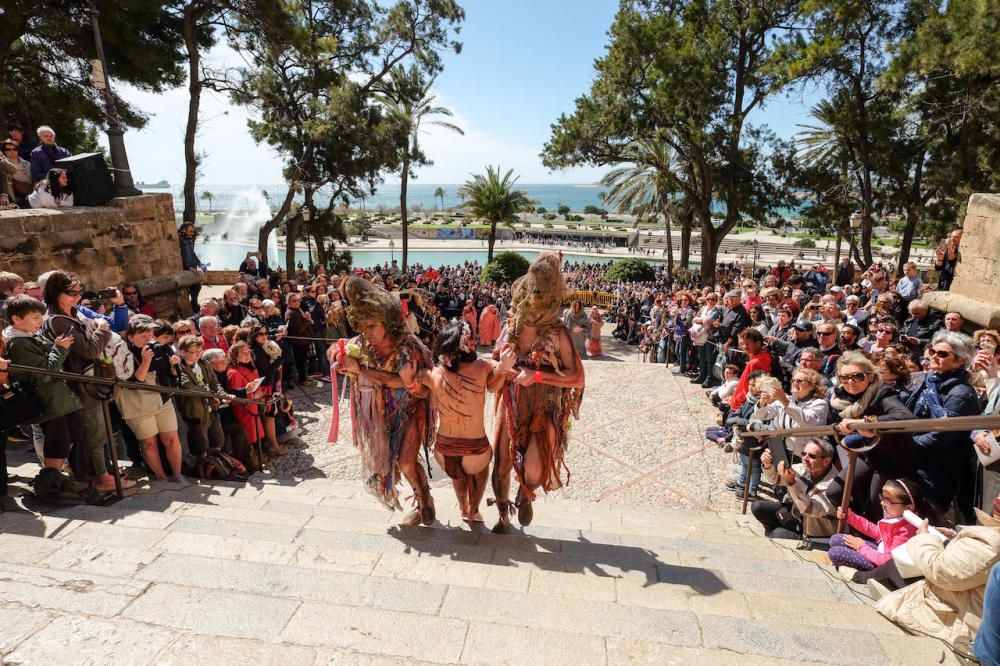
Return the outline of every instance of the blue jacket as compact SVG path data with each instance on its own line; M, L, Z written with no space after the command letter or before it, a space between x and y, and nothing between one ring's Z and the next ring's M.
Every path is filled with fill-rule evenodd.
M107 321L112 331L119 333L123 332L128 326L129 316L128 306L124 305L119 306L115 306L112 315L103 315L83 306L77 306L77 310L81 312L87 319L103 319Z
M69 151L57 145L47 146L41 144L32 149L29 160L32 178L36 183L46 178L50 169L54 168L57 160L72 156Z
M962 475L968 467L969 460L973 453L969 431L947 432L932 432L914 434L913 441L917 448L918 468L917 475L929 498L939 510L945 511L950 507ZM916 404L915 414L919 418L931 418L936 415L951 417L980 415L981 411L978 395L970 384L968 372L962 369L945 373L928 373Z
M197 269L203 264L195 252L195 241L182 235L179 240L183 267L186 270Z

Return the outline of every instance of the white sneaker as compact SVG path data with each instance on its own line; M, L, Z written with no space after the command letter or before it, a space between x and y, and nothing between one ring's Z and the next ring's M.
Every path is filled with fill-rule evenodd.
M891 591L885 586L873 578L867 581L867 587L869 592L874 600L879 600L883 597L891 593Z
M168 482L178 485L182 487L188 486L192 485L188 479L182 475L175 475L167 478Z
M839 566L837 569L839 577L846 582L853 582L853 576L857 573L857 569L851 567L845 566Z

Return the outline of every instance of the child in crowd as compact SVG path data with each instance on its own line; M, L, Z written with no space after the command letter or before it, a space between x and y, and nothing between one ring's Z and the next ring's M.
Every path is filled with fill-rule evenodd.
M757 490L759 486L762 472L760 456L755 456L752 461L749 488L744 488L747 471L747 466L750 462L748 451L764 446L757 439L736 437L731 445L724 447L726 452L737 449L739 464L738 476L728 479L724 487L736 493L738 499L742 499L747 491L751 500L757 499ZM767 390L777 384L777 380L769 375L757 372L752 375L749 381L747 398L736 414L730 416L726 422L732 428L748 426L759 401L762 391Z
M833 535L830 542L831 547L828 554L832 563L836 566L841 577L852 582L857 571L869 571L891 560L894 548L907 542L918 530L902 517L905 510L915 511L923 496L920 486L914 481L905 479L888 480L882 487L881 500L884 516L876 525L848 509L846 517L842 508L838 508L838 519L845 520L855 529L874 541L868 541L858 537L842 534Z
M728 407L729 401L737 387L740 373L738 367L733 364L727 364L724 369L724 380L722 384L709 392L709 397L713 405L719 408L722 412L724 417L728 412Z
M65 381L57 378L33 374L11 372L12 378L20 383L41 404L42 412L38 418L44 437L44 451L43 468L36 479L35 492L39 499L52 500L54 494L65 484L61 470L74 445L82 446L85 440L84 424L80 418L80 402ZM4 332L7 343L7 355L11 363L49 370L61 370L68 356L74 338L70 335L57 337L54 341L40 334L46 309L45 304L35 298L21 294L6 299L4 310L10 325Z

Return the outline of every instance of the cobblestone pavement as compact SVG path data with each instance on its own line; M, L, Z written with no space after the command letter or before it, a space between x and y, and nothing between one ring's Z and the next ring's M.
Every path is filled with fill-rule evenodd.
M733 495L722 488L725 478L732 473L732 459L702 437L705 427L714 424L717 412L708 402L701 387L661 365L640 363L635 350L605 336L605 356L584 361L587 383L579 421L573 422L569 450L565 458L571 474L570 483L556 494L571 499L648 506L732 510L739 506ZM359 463L351 441L347 400L341 400L340 438L334 446L326 442L332 416L330 384L318 382L309 388L291 391L298 420L303 429L302 445L289 448L289 453L273 464L273 475L285 478L361 479ZM436 485L448 484L443 472L432 465L432 482ZM622 385L620 368L623 364L630 368L628 385Z

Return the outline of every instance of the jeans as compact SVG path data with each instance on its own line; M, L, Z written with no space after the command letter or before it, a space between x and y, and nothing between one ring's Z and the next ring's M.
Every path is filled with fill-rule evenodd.
M983 618L975 639L974 652L982 666L1000 666L1000 565L994 565L987 583L983 606Z
M703 382L710 377L711 370L711 359L710 361L711 352L714 348L707 341L704 345L696 347L698 355L699 369L699 378Z
M684 336L677 345L677 350L678 368L683 371L687 369L689 364L689 352L691 345L690 339Z
M753 461L751 470L749 492L755 494L759 485L762 471L760 455L755 454ZM742 486L746 478L748 455L742 451L738 451L739 463L738 483Z

